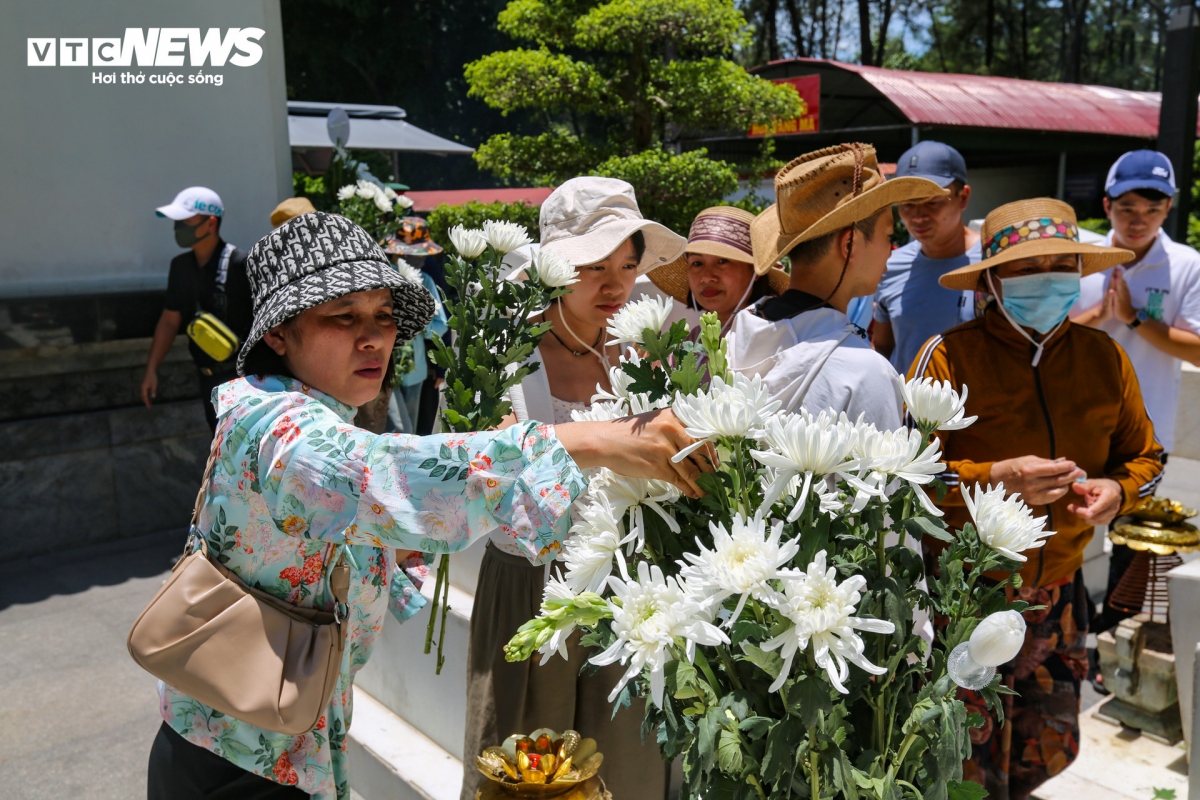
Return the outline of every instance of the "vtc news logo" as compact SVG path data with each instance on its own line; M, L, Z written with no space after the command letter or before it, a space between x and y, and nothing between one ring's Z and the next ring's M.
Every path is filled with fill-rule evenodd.
M126 67L130 66L161 67L205 66L207 60L214 68L229 65L240 67L252 66L261 60L264 51L258 41L266 34L262 28L228 28L222 36L221 29L211 27L204 32L199 28L126 28L122 38L27 38L27 66L97 66Z

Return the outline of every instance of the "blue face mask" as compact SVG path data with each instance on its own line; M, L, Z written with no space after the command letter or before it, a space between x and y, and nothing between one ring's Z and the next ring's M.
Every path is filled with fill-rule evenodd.
M1019 325L1031 328L1044 336L1066 319L1071 308L1080 297L1080 274L1051 272L1005 279L1001 279L1003 306L1011 320Z

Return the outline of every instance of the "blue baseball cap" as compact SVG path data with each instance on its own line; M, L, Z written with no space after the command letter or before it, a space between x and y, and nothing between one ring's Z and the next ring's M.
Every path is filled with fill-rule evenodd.
M954 148L946 144L931 140L926 140L919 143L905 152L897 162L896 177L916 177L930 180L945 188L956 180L966 184L967 178L965 161L960 153Z
M1105 193L1111 198L1115 198L1127 192L1139 189L1152 189L1172 197L1176 194L1175 171L1169 158L1161 152L1150 150L1137 150L1125 153L1112 165L1105 183Z

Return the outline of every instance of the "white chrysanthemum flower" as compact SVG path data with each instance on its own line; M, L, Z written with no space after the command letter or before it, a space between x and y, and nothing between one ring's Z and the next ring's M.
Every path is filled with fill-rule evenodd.
M574 632L577 626L573 623L555 630L550 639L537 651L542 657L540 662L543 666L548 662L551 655L558 654L565 660L569 660L566 644L569 638ZM552 576L547 581L544 589L543 600L543 606L549 603L565 604L573 601L575 594L566 582L562 580L560 576Z
M475 258L482 254L489 243L484 235L483 231L476 229L467 229L460 225L454 225L448 232L452 244L462 257L470 259Z
M379 211L383 213L388 213L394 211L392 201L388 199L381 193L379 193L372 198Z
M788 679L795 654L812 646L817 666L824 669L834 687L843 694L849 693L843 683L849 676L848 664L852 663L870 674L881 675L887 672L886 667L877 666L866 659L859 631L889 634L895 630L891 622L853 616L861 599L860 591L866 584L865 577L857 574L838 584L834 567L826 568L826 552L821 550L806 571L783 579L784 593L776 596L774 607L792 623L792 627L761 644L764 651L779 650L784 662L781 672L768 691L778 691Z
M649 508L661 517L673 533L680 533L680 527L672 515L662 507L662 503L670 504L679 500L682 494L677 487L665 481L628 477L619 475L606 468L600 468L591 481L588 489L594 495L603 495L611 505L615 514L622 517L628 513L630 522L628 532L621 544L627 545L630 552L642 552L645 542L644 508Z
M568 587L577 594L587 591L600 593L612 571L615 556L623 538L622 527L606 497L600 495L593 497L579 512L580 519L571 527L570 534L558 559L566 565L565 581Z
M976 483L974 496L969 488L962 489L963 499L973 519L980 539L991 549L1015 561L1025 562L1027 558L1021 551L1042 547L1055 532L1044 530L1047 517L1036 518L1017 493L1007 497L1003 482L993 488L989 485L986 490Z
M592 403L606 401L627 402L629 397L629 386L634 382L634 378L625 372L619 364L608 370L609 380L611 391L605 389L598 383L596 387L596 392L591 399Z
M803 481L798 493L798 500L787 518L789 522L798 519L805 509L812 480L846 468L853 449L855 438L855 427L845 419L836 419L825 411L814 417L802 408L800 413L776 416L766 422L764 437L769 450L751 452L754 459L775 470L773 481L766 487L763 505L768 508L776 502L795 477L800 476Z
M629 303L611 318L607 331L614 338L610 343L617 344L621 343L644 344L644 331L648 328L657 332L662 330L673 307L673 298L651 298L643 294L640 299Z
M579 282L578 271L568 260L552 252L539 249L533 260L532 265L541 283L550 288L561 288Z
M909 414L918 425L926 431L941 430L959 430L968 427L977 420L976 416L964 417L968 388L964 384L961 398L948 381L938 382L930 378L916 378L906 383L902 377L896 376Z
M421 271L414 267L402 258L397 261L395 266L400 275L405 279L417 285L423 286L422 274Z
M780 401L770 401L768 392L758 374L752 379L735 373L729 385L719 376L714 376L707 390L692 396L678 394L671 407L689 435L698 441L680 451L672 460L678 463L706 442L735 438L761 439L765 434L765 422L779 409Z
M718 605L729 597L738 596L739 600L727 624L731 626L741 613L747 600L751 597L766 603L776 595L769 582L780 578L780 569L794 557L800 546L798 539L780 544L783 522L777 521L769 528L760 510L751 520L740 513L735 515L728 531L723 524L709 523L714 546L711 551L697 540L698 553L684 553L684 557L690 564L679 573L689 581L689 586Z
M414 204L413 200L405 195L398 195L395 199L395 204L402 209L407 210L411 208Z
M374 183L360 178L356 183L356 192L359 197L366 199L374 200L378 196L382 197L383 193L381 187Z
M532 240L524 226L514 222L493 220L488 220L483 223L483 236L494 249L503 254L532 243Z
M352 184L341 187L337 192L337 198L340 202L344 202L355 196L357 192L357 187Z
M689 661L694 659L696 643L711 646L728 643L729 639L720 629L705 619L704 611L674 577L665 578L660 568L643 561L639 562L637 580L630 580L623 558L618 562L621 576L608 578L615 599L610 602L613 632L617 638L611 647L589 659L591 663L602 666L619 662L629 666L607 699L614 701L627 683L645 670L649 672L652 701L661 709L665 684L665 666L676 658L681 643Z
M660 397L656 400L651 400L649 393L629 394L627 401L629 405L631 415L637 415L667 408L671 405L669 397L665 395Z
M398 197L397 193L389 187L385 185L382 190L383 194L388 200L395 201Z
M935 507L921 487L931 482L942 470L940 443L936 438L927 443L920 430L877 431L873 425L860 425L857 428L853 452L858 462L858 477L843 475L858 491L852 510L855 514L864 507L871 496L886 497L892 489L888 488L894 480L909 482L922 505L931 515L942 516L943 512Z
M596 401L594 397L592 403L587 409L576 409L571 411L571 417L574 422L597 421L609 421L626 417L629 413L623 401Z

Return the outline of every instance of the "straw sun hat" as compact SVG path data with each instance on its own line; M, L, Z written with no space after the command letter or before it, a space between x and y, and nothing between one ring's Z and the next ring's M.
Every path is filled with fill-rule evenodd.
M751 226L756 274L763 275L796 245L838 231L870 217L893 204L947 194L946 190L929 180L915 177L901 177L885 180L879 169L874 146L856 143L839 145L803 155L789 163L777 173L774 183L777 202L757 216Z
M1082 275L1086 276L1132 260L1135 253L1123 249L1080 243L1075 210L1067 203L1049 198L1037 198L1009 203L993 210L986 217L980 232L981 261L949 272L939 278L939 285L952 290L975 290L982 271L1014 260L1048 255L1077 254L1081 256Z
M639 275L671 262L681 254L687 240L660 224L643 218L638 207L633 186L622 180L593 176L571 178L553 191L541 206L539 223L541 249L566 259L574 266L594 264L606 258L635 232L642 231L646 248L637 270Z
M753 265L755 261L752 247L750 230L754 215L740 208L725 206L706 208L698 214L691 226L685 251L681 256L670 263L652 271L648 276L658 287L681 303L686 303L690 290L687 255L694 253L705 254ZM781 294L789 288L790 276L782 269L773 265L767 274L772 288L776 294Z

